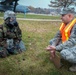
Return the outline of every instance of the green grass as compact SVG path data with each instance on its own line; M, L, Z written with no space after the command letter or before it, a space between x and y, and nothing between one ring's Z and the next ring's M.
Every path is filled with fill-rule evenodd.
M17 14L17 17L23 18L27 18L30 19L28 18L37 19L60 19L59 16L54 16L44 15L32 14L24 14L26 15L22 14Z
M19 18L26 18L31 19L29 18L34 19L60 19L59 16L52 16L44 15L32 14L28 14L18 13L15 15ZM5 13L0 13L0 17L3 17L3 14Z
M69 73L68 68L70 65L68 62L64 61L63 62L64 66L60 69L55 68L55 67L52 62L51 62L49 58L50 58L50 56L49 52L47 52L45 48L46 48L49 43L49 40L54 37L54 36L59 28L60 24L59 26L60 22L51 22L47 21L49 22L39 21L41 22L37 21L21 21L23 20L17 22L19 22L19 25L22 31L23 36L22 38L25 44L27 50L24 52L20 54L16 55L10 55L9 57L5 58L0 58L0 75L76 75L76 73L70 72ZM3 21L4 20L0 20L0 25Z
M17 17L22 18L26 18L30 19L28 18L37 19L60 19L59 16L50 16L47 14L48 15L44 15L32 14L17 14Z
M0 17L3 17L4 13L3 12L1 13L0 11Z

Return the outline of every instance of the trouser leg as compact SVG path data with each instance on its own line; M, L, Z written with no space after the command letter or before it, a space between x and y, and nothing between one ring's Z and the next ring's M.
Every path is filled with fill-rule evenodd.
M76 47L72 47L72 48L65 49L60 52L61 57L66 60L72 63L76 63Z

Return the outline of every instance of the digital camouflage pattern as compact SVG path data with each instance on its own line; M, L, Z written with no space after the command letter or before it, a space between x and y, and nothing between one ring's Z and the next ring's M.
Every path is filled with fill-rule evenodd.
M76 24L75 24L71 31L71 36L70 34L69 40L63 43L62 44L61 38L61 34L59 30L55 37L51 40L50 39L50 44L56 46L56 51L59 51L61 56L63 57L61 58L65 58L63 59L67 60L72 63L76 63Z

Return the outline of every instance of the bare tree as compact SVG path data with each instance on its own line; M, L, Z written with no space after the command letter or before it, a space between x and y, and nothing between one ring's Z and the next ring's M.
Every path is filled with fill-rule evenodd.
M55 8L62 7L67 7L72 6L70 5L76 6L76 0L51 0L49 6L52 7L57 7Z

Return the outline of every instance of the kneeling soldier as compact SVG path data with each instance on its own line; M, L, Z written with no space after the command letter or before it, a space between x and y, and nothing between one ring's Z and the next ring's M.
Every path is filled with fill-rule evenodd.
M13 11L9 11L9 10L5 12L4 15L4 19L3 30L4 36L6 39L7 45L7 49L10 54L15 54L20 53L25 50L25 46L21 38L22 37L21 30L19 27L18 22L16 20L16 16L14 12Z

